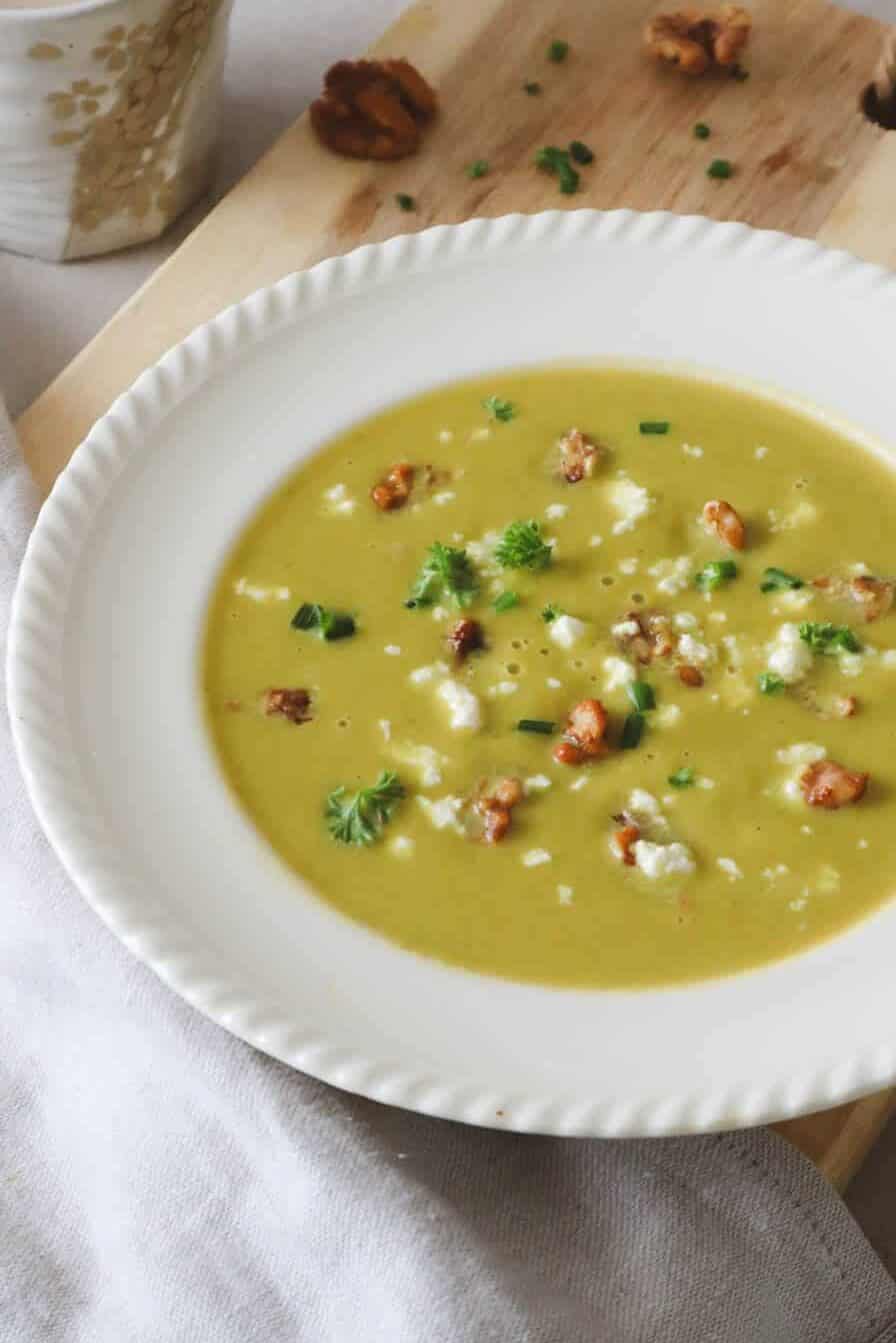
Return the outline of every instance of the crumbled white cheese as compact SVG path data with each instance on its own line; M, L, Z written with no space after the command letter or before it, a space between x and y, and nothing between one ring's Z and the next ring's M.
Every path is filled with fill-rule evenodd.
M440 677L447 675L449 670L448 665L443 662L437 662L433 664L422 666L411 671L408 678L411 683L415 685L427 684Z
M735 860L727 857L718 857L716 866L728 876L731 881L735 881L743 878L743 873Z
M668 728L676 725L680 720L682 716L682 711L679 705L672 703L668 703L660 706L652 715L652 723L659 728Z
M549 634L552 641L562 648L569 649L581 640L587 632L588 628L586 623L574 617L563 614L556 617L549 625Z
M656 797L645 790L636 788L631 793L625 807L625 812L638 827L642 834L652 839L664 838L669 832L669 826Z
M678 652L680 656L686 663L696 666L703 666L715 660L715 652L710 646L700 641L689 633L683 633L680 638L678 644Z
M524 780L524 792L528 795L534 792L544 792L552 787L552 780L547 776L543 774L530 777Z
M719 610L715 610L708 613L708 620L718 623L727 623L728 619L728 616L726 612Z
M809 647L800 637L798 624L787 622L780 626L772 643L767 646L766 654L767 668L788 684L792 684L803 678L812 666L813 656Z
M807 586L800 589L792 589L780 593L772 610L776 615L783 607L784 611L798 612L802 611L814 601L815 594L811 588Z
M690 585L693 563L689 556L682 556L675 558L666 558L658 560L649 568L648 573L657 580L656 586L659 591L670 595L674 595L687 589Z
M443 506L453 501L456 497L456 491L446 490L437 493L433 495L433 502L438 506Z
M391 721L386 719L380 719L378 723L384 739L387 743L391 738Z
M553 689L558 689L562 688L562 681L555 677L548 677L546 680L546 687Z
M491 436L491 429L485 426L481 426L473 430L470 436L471 441L483 441L489 439Z
M324 498L331 502L337 502L347 497L347 486L343 483L338 483L324 491Z
M604 689L606 693L610 693L615 689L626 686L637 679L637 674L635 669L630 663L619 657L611 656L603 660L603 668L605 675Z
M721 642L726 652L728 665L735 668L740 668L743 664L743 655L740 641L736 635L723 635Z
M888 669L896 668L896 649L890 649L883 651L880 655L880 665Z
M448 429L443 429L439 431L438 438L440 443L446 444L452 442L454 438L454 432Z
M569 505L561 503L552 503L545 508L545 515L548 519L553 520L561 519L567 515L569 511Z
M619 517L612 527L613 534L618 535L633 530L636 523L650 511L655 501L644 487L638 485L626 476L622 475L609 486L610 504Z
M589 541L589 546L592 548L600 547L603 543L603 537L597 534L593 534Z
M461 836L466 833L460 819L464 806L464 800L459 797L448 795L440 799L432 800L418 794L417 801L434 827L439 830L450 829Z
M574 888L561 884L557 886L557 893L559 904L567 906L572 903L574 892Z
M786 864L779 864L763 869L761 875L767 880L772 882L781 877L788 875L790 870Z
M868 842L866 838L861 838L857 843L857 848L862 849L868 849Z
M636 557L627 557L619 561L618 567L620 572L625 575L630 576L636 573L640 564Z
M466 686L450 678L442 681L437 690L437 694L450 710L450 724L452 729L457 731L466 730L476 731L482 726L481 707L477 696Z
M511 680L503 680L488 688L486 692L491 699L497 696L508 696L516 693L519 689L519 682Z
M852 653L844 651L838 654L838 665L842 674L851 677L855 677L863 673L865 662L865 655L861 653Z
M422 786L429 788L438 786L442 780L441 768L448 763L448 759L429 745L407 742L391 744L390 752L399 763L417 772Z
M674 875L686 875L694 872L696 867L692 853L686 846L678 842L666 844L658 844L647 840L639 839L631 846L637 868L652 880Z
M244 596L255 602L264 603L264 602L289 600L292 591L287 587L278 585L274 586L264 586L251 584L245 577L241 577L234 584L234 593L238 596Z
M698 776L696 780L696 786L701 789L706 790L714 789L717 785L715 780L706 776Z
M682 611L675 614L673 618L673 623L678 630L692 630L698 627L699 622L696 616L689 612Z
M637 620L633 619L627 619L616 623L611 628L611 635L618 640L637 637L640 633L640 626Z
M409 837L401 835L397 835L389 841L388 846L389 850L394 854L399 857L407 859L413 856L415 845L413 840Z
M840 872L832 866L825 864L820 868L816 882L816 889L823 894L835 894L839 891L841 883Z
M347 494L347 486L343 483L339 483L323 491L326 511L335 514L347 515L353 511L356 505L356 500Z
M787 747L778 749L776 753L777 760L783 764L807 766L825 758L826 754L825 748L819 744L808 742L799 742Z
M487 532L480 540L471 540L466 543L466 549L469 556L477 566L482 574L488 577L493 577L500 573L500 568L494 560L494 550L501 536L500 532L494 530Z
M698 445L691 445L683 442L682 447L682 452L685 454L698 459L704 455L704 451L702 447Z
M582 774L569 785L569 791L579 791L587 785L590 777L586 774Z
M764 445L759 445L755 448L754 457L758 460L764 459L768 452L768 448Z
M807 499L802 499L788 512L782 514L779 510L769 508L768 513L770 525L770 532L775 533L790 530L815 522L818 517L818 508Z
M384 653L391 656L400 656L402 651L400 646L392 644L384 646Z
M523 854L521 860L524 867L533 867L545 864L552 861L552 855L545 849L538 848L527 851Z
M805 835L810 836L814 834L813 826L806 824L800 826L800 832Z
M438 604L432 608L431 613L432 618L436 621L442 621L450 614L447 608Z

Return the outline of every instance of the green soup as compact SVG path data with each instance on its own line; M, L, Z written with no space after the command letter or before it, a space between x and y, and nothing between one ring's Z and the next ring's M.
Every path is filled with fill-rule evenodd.
M437 390L356 426L303 466L268 500L236 545L213 595L204 654L203 692L210 729L224 772L242 805L277 852L331 905L403 946L445 961L518 980L607 987L668 984L736 971L799 951L839 931L891 896L896 858L891 842L896 784L896 613L888 613L889 587L866 579L896 572L889 520L896 517L896 481L883 460L829 427L780 403L690 378L599 366L515 372ZM583 751L567 716L583 700L599 700L609 719L593 755ZM746 528L745 546L735 550L702 513L712 500L727 501ZM385 511L370 496L393 465L413 467L410 494ZM597 445L578 481L557 444L575 425ZM484 842L500 779L519 781L500 842ZM831 760L862 780L845 800L811 785ZM472 620L484 645L461 660L448 639L460 620Z

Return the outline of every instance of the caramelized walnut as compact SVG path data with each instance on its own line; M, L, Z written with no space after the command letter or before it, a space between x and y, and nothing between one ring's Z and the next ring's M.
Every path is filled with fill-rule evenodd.
M585 699L576 704L568 716L562 739L554 748L553 757L558 763L577 765L587 760L599 758L606 754L608 748L604 739L608 723L608 713L598 699Z
M329 149L345 156L364 159L393 160L413 154L419 146L422 129L437 113L437 95L419 72L405 60L389 60L338 62L326 72L323 94L310 106L311 124L319 138Z
M448 642L454 652L458 662L462 663L470 653L484 647L484 633L481 624L474 619L464 618L457 622L448 635Z
M731 548L738 550L744 549L746 542L746 528L737 511L725 500L710 500L703 506L702 515L705 524L722 542Z
M850 771L831 759L824 759L809 766L800 777L800 784L806 803L811 806L833 810L859 801L865 793L869 778L869 774Z
M689 688L698 688L703 686L704 682L703 674L698 667L688 664L684 664L677 667L677 672L680 682Z
M572 428L560 441L561 471L566 481L572 484L592 476L599 459L600 450L591 438L578 429Z
M513 808L522 800L524 793L523 786L519 779L512 777L500 779L491 794L479 798L474 805L476 811L482 819L483 829L482 838L485 843L492 845L501 841L510 828Z
M390 468L386 476L371 491L371 499L381 511L389 511L402 507L409 498L414 478L414 467L407 463L399 463Z
M737 66L738 60L750 37L752 18L747 10L729 4L715 13L690 9L657 15L645 26L644 39L648 50L659 59L675 65L686 75L700 75L713 66L730 69Z
M657 659L667 657L674 651L676 640L669 617L661 612L632 610L626 613L625 618L611 629L620 650L634 661L646 665Z
M625 865L634 866L636 862L633 846L641 838L641 832L637 825L628 821L626 817L624 815L614 818L623 824L613 834L611 840L611 846L615 854Z
M310 708L311 698L309 692L302 688L271 688L264 695L264 710L266 715L282 717L295 724L301 724L311 720Z
M893 605L896 586L893 581L873 577L869 575L860 575L848 580L834 577L821 577L812 581L814 587L837 599L848 600L858 605L866 622L877 620L889 612Z

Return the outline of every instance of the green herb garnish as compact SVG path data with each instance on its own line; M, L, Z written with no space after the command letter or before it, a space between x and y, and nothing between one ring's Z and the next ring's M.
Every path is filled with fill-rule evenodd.
M770 591L791 590L799 589L805 586L805 581L777 567L767 567L764 572L760 587L761 592L765 593Z
M476 598L478 586L471 562L465 550L436 542L431 546L406 604L410 608L431 606L444 597L451 597L459 608L467 606Z
M636 710L641 713L654 709L656 701L654 691L651 685L642 681L635 681L628 684L626 688L628 696Z
M552 557L552 548L543 541L538 522L531 520L512 522L505 530L494 551L495 558L503 568L544 570L550 565Z
M695 782L696 775L694 769L690 767L681 767L668 777L668 781L671 786L678 789L683 789L692 786Z
M553 721L534 719L520 719L517 724L517 730L521 732L531 733L545 735L552 735L556 729L556 725Z
M548 624L552 623L559 616L565 614L561 608L552 602L543 608L541 613L543 621Z
M643 435L663 435L669 432L670 426L670 421L643 421L639 423L639 432Z
M402 211L409 212L416 210L416 200L412 195L405 193L397 193L395 196L395 202Z
M565 194L574 194L578 187L580 180L579 174L572 166L569 152L554 146L546 146L537 151L535 158L535 163L537 167L557 177L560 191Z
M536 81L526 81L522 87L526 94L530 96L536 96L541 93L542 85Z
M766 671L760 674L758 678L758 687L761 694L768 695L774 695L784 690L786 686L785 682L778 674Z
M566 60L570 49L568 41L562 40L555 40L550 43L547 52L547 58L554 63L561 63Z
M707 176L713 179L722 180L730 178L733 174L733 167L730 161L725 159L716 159L712 161L707 169Z
M505 423L515 418L518 412L514 403L493 395L484 399L482 404L492 419Z
M493 604L493 608L496 613L503 613L518 606L520 602L520 597L516 592L510 591L503 591L495 600Z
M572 159L579 164L583 165L587 165L593 162L595 157L593 152L583 141L575 140L569 143L569 154Z
M708 139L711 134L711 128L705 123L699 122L695 124L693 132L695 138L702 140Z
M628 715L625 720L620 742L620 746L623 750L636 748L640 743L644 730L645 720L641 712L633 712Z
M702 591L709 592L716 590L736 577L738 573L737 565L732 560L722 560L708 562L694 577L695 586Z
M318 632L324 641L333 641L352 636L356 631L356 623L354 617L347 613L335 610L330 610L316 603L303 603L292 618L291 627L297 630Z
M490 170L490 165L488 161L483 159L477 159L468 164L465 170L467 177L474 180L486 176Z
M802 622L799 627L799 636L815 652L828 655L833 655L843 651L855 653L860 652L861 646L854 632L848 626L836 626L829 622Z
M369 845L380 837L383 827L390 820L397 803L405 796L405 791L395 772L382 771L374 784L348 796L344 787L335 788L326 798L325 815L326 823L331 836L339 842L352 845Z

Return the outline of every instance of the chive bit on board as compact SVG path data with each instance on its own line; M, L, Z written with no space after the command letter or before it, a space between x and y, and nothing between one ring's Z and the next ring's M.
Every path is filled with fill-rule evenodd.
M542 90L541 84L536 81L526 81L522 86L525 93L530 96L536 96L540 94Z
M695 138L702 140L708 139L711 134L711 128L705 123L699 122L694 125L693 133Z
M542 170L556 176L561 194L573 194L577 191L580 180L580 174L572 167L569 151L561 149L556 146L544 146L535 153L535 165Z
M410 212L416 210L416 200L412 195L405 193L396 193L394 199L400 210L406 212Z
M712 179L721 180L729 179L733 174L733 166L729 160L719 158L713 160L707 169L707 176Z
M484 177L490 170L490 165L488 161L484 159L476 159L467 165L465 170L467 177L473 180Z
M547 56L550 61L556 63L561 63L565 61L569 53L570 48L568 41L558 39L551 42L547 51Z

